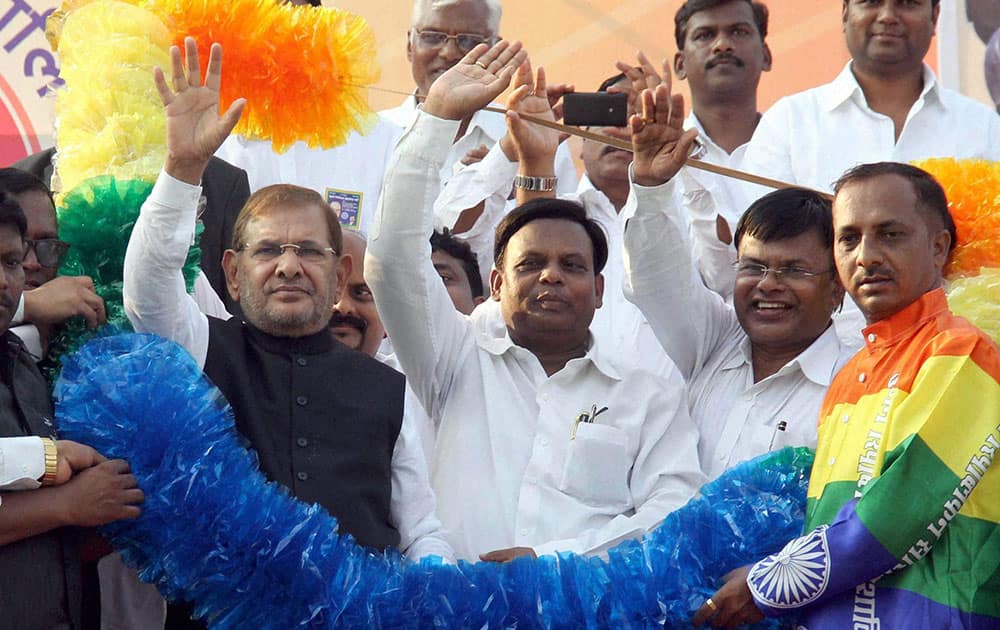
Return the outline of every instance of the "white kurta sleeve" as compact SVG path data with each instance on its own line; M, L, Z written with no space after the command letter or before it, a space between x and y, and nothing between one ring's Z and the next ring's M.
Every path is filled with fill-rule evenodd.
M690 246L686 238L687 224L674 205L675 193L673 180L657 187L645 187L632 184L625 212L624 258L627 278L625 296L642 311L660 343L688 381L739 325L734 312L719 295L695 279Z
M451 380L466 350L475 344L474 330L467 318L456 310L432 263L429 239L433 226L433 203L439 191L439 172L458 127L458 122L439 119L420 111L415 122L402 136L386 175L382 198L368 244L365 262L365 278L373 293L380 315L403 371L422 405L432 417L437 417Z
M151 332L177 342L191 354L199 366L204 366L208 344L208 320L186 290L182 269L194 237L197 205L201 194L201 187L189 185L161 172L152 191L142 207L129 241L124 262L123 302L126 314L137 332Z

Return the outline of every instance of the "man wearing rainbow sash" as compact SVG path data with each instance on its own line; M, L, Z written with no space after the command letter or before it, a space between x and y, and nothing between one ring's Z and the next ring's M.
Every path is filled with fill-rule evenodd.
M949 311L942 286L942 271L955 243L955 229L942 188L927 172L904 164L882 163L855 167L838 181L833 209L835 258L839 278L866 318L865 346L836 376L821 408L817 452L808 495L806 534L789 542L780 552L730 574L726 583L700 608L693 621L728 628L761 620L763 616L796 615L806 628L1000 628L1000 469L990 465L1000 449L1000 352L986 334ZM635 186L660 185L677 174L690 150L694 135L681 129L682 103L663 84L642 93L642 112L630 120L635 157L631 175Z
M895 162L857 166L838 180L834 205L835 256L841 280L866 317L865 346L837 375L821 408L818 447L808 495L806 534L788 543L783 550L737 572L700 610L694 621L708 620L716 627L730 627L769 615L795 614L806 628L1000 628L1000 471L990 465L1000 448L1000 353L986 334L950 312L942 286L942 270L956 240L943 190L931 176L917 168Z

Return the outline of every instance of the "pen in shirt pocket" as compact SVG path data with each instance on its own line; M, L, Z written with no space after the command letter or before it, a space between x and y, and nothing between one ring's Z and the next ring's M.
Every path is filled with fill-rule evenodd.
M605 406L598 410L596 405L592 405L590 412L582 412L575 418L571 434L571 440L575 440L578 427L580 423L594 423L597 416L609 409Z
M784 433L787 428L787 421L782 420L777 423L774 430L770 441L768 450L769 452L773 450L774 443L776 439L779 432Z

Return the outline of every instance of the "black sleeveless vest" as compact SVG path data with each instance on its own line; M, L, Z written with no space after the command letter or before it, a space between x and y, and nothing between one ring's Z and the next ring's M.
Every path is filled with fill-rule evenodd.
M11 628L42 629L81 628L81 577L75 528L63 528L0 546L0 625ZM8 331L0 339L0 437L38 436L55 438L54 414L47 384L18 338Z
M380 549L399 545L399 533L390 523L391 459L403 416L404 376L362 353L350 349L336 341L327 330L302 338L275 338L235 318L225 321L209 317L209 342L204 372L226 397L234 411L237 429L248 439L260 458L261 469L268 478L285 486L300 500L321 505L339 521L340 531L352 534L361 545Z

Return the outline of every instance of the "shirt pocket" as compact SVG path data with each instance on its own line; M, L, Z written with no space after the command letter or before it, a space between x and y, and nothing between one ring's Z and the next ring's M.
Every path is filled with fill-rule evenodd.
M628 478L632 463L628 453L628 439L625 432L615 427L593 423L580 423L577 427L575 437L570 443L559 489L586 504L597 507L613 507L622 511L630 505L630 494L628 486Z

